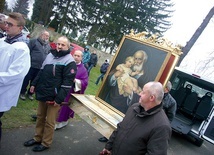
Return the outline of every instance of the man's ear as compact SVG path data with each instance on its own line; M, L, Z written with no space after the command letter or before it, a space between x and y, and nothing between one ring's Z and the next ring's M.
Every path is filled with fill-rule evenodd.
M20 31L22 31L24 27L23 26L19 26Z
M154 101L155 100L155 96L153 95L151 95L150 98L151 101Z

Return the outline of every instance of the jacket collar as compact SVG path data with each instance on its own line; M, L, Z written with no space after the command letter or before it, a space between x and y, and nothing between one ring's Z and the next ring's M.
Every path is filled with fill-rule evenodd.
M43 47L43 45L45 45L49 44L49 42L41 39L39 36L37 39Z
M144 109L140 104L139 102L134 108L134 110L137 114L137 116L142 117L143 117L147 116L152 115L158 112L162 109L162 104L160 104L146 111Z
M23 34L21 33L13 37L6 36L8 37L5 38L5 42L10 43L8 44L13 44L13 43L18 41L20 37L22 37Z
M53 55L55 58L63 57L64 56L68 54L70 54L70 50L62 50L58 52L56 49L51 49L50 51Z

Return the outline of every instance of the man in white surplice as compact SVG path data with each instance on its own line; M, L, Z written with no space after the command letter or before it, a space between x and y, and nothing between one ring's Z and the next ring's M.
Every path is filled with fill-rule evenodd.
M0 39L0 64L1 62L0 68L0 120L3 114L3 113L11 109L12 106L16 106L21 88L23 80L28 71L30 67L30 58L29 49L26 43L27 43L28 39L21 32L25 24L25 20L23 16L19 13L10 13L8 19L5 20L5 25L7 36ZM1 140L1 124L2 126L1 119L0 121L0 142Z

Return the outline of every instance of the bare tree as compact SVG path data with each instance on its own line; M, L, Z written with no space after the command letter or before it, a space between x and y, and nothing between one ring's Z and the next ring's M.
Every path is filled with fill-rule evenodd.
M214 6L213 6L205 18L201 24L195 32L191 38L182 49L183 53L180 57L180 59L177 65L179 66L184 57L186 56L194 44L201 34L208 24L211 18L213 17L214 13Z
M214 64L214 50L212 51L208 54L210 56L208 57L203 61L201 61L199 65L197 66L199 66L198 71L201 75L203 75L207 77L212 77L214 74L213 66Z

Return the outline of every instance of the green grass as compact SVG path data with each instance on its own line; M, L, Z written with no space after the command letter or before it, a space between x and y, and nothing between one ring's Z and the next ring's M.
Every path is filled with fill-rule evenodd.
M97 78L100 74L100 66L97 66L93 68L90 73L89 79L89 83L87 88L85 92L85 94L97 95L96 94L97 92L101 83L101 80L99 84L100 85L96 85L95 83L97 79Z
M32 101L27 98L25 101L19 100L18 103L17 107L12 107L10 111L5 112L2 118L1 117L2 123L2 128L4 129L8 129L24 127L31 126L35 124L35 120L34 122L31 118L31 115L36 114L37 107L37 103L39 103L35 100ZM89 78L89 84L85 92L85 94L87 94L96 95L97 91L98 90L101 83L100 81L99 85L97 85L95 83L98 76L100 75L99 66L96 66L91 70ZM76 116L74 117L77 119L80 117Z

